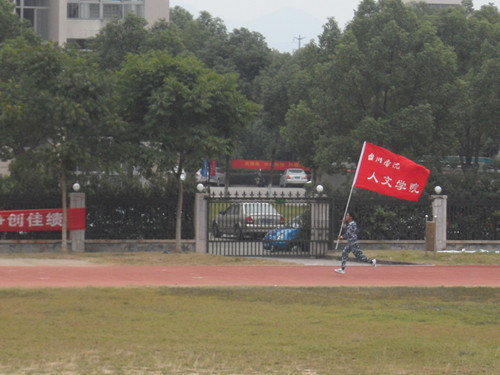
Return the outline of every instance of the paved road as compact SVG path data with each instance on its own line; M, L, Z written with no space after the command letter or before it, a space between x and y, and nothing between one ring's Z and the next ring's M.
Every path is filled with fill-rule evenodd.
M334 266L328 265L229 266L86 266L34 265L32 266L0 266L0 288L27 287L128 287L151 286L284 286L294 287L345 286L412 286L429 287L433 286L500 287L500 266L378 266L376 270L366 265L348 267L346 275L340 275L334 272Z

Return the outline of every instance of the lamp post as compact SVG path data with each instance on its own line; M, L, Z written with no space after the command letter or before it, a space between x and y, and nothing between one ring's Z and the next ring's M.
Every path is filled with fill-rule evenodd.
M70 238L72 247L72 251L77 252L85 252L85 230L71 230L70 233ZM76 182L72 185L73 191L70 195L70 208L85 208L85 193L79 193L81 187L79 183Z
M443 189L439 186L435 186L434 191L436 194L431 196L432 204L433 215L436 225L435 241L436 251L444 250L446 248L447 236L447 227L446 223L447 219L447 195L441 195Z
M206 195L207 191L206 187L202 183L198 183L196 187L198 194L195 194L195 208L194 217L195 227L196 253L202 253L206 252L207 247L208 235L208 228L207 224L208 218L208 200Z
M324 189L322 185L317 185L316 189L317 193L321 196Z

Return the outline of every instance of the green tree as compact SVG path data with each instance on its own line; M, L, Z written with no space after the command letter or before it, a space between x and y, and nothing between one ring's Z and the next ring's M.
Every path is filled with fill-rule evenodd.
M108 69L114 71L119 70L123 61L128 53L132 53L137 54L144 50L144 46L146 42L148 33L145 28L147 21L143 18L130 13L122 20L115 18L109 21L100 31L95 37L89 39L88 44L89 49L93 50L93 55L102 69Z
M451 49L443 44L436 34L436 30L425 20L420 22L413 8L404 5L398 0L378 1L365 0L361 2L354 18L340 39L335 51L335 58L321 65L315 70L318 88L314 90L311 105L321 134L316 145L318 165L329 168L332 162L342 162L350 159L357 160L363 141L370 141L412 158L424 155L441 155L456 144L452 127L450 123L452 106L454 98L455 56Z
M189 13L178 10L172 18L172 22L181 22L179 26L182 31L183 42L186 49L212 69L219 73L226 73L234 70L230 67L228 68L227 54L226 50L228 38L227 29L222 19L213 16L209 13L205 11L200 12L199 18L190 20Z
M30 26L29 22L25 21L23 24L20 19L14 11L14 6L13 2L6 0L0 0L0 43L8 39L16 38L20 35L24 34L27 38L27 34L31 34L32 39L36 37Z
M274 164L285 143L281 137L280 129L286 125L285 118L291 104L289 86L290 72L292 67L290 54L275 54L271 65L263 71L255 81L256 98L262 106L262 112L261 116L262 126L267 134L267 137L258 140L265 149L265 156L271 160L271 176L270 183L272 183L274 171Z
M315 143L319 136L319 128L315 125L317 121L314 114L309 106L303 101L298 104L291 107L286 116L286 120L287 126L281 128L281 134L289 147L297 151L297 160L303 165L312 170L313 183L315 183L316 173L318 166L315 160Z
M458 65L456 90L457 94L457 99L453 106L454 117L453 121L459 141L453 153L460 157L461 167L464 172L478 167L479 156L492 156L499 149L498 104L499 92L498 71L500 51L500 14L497 8L492 6L483 6L481 10L472 12L459 7L442 12L434 21L437 26L438 34L443 42L453 47L456 52ZM497 145L488 147L488 153L484 152L487 144Z
M271 62L271 52L267 45L263 36L259 33L250 31L244 28L234 30L229 36L226 48L227 54L228 66L233 68L233 71L239 74L239 85L240 89L247 97L252 98L252 83L262 70L268 67Z
M50 173L42 172L45 168L41 166L41 161L32 157L32 153L43 144L50 134L48 126L50 122L50 115L46 108L50 106L51 96L50 87L57 83L57 74L62 69L58 51L54 45L48 44L42 45L38 40L26 40L23 36L5 42L0 50L0 132L1 146L0 151L2 160L6 161L13 160L10 164L12 176L17 182L21 189L33 189L37 188L48 189L51 183ZM39 180L40 173L47 176Z
M108 112L106 104L106 87L97 67L78 55L62 49L54 44L28 41L19 38L8 42L0 49L0 91L8 93L0 101L3 114L0 118L0 131L2 158L13 160L14 167L17 163L30 166L29 171L41 168L48 174L55 176L61 189L63 213L62 250L67 252L67 179L69 173L90 160L93 154L97 156L100 142L104 139Z
M221 74L232 72L239 73L239 88L248 98L252 98L252 83L259 72L271 63L271 51L268 47L263 36L259 33L250 31L245 28L235 29L229 34L223 21L219 17L214 17L206 11L200 12L199 17L195 19L191 14L181 7L175 7L171 13L171 23L175 24L181 31L183 44L187 50L193 54L210 68Z
M196 167L204 157L219 154L228 154L236 134L244 126L256 109L237 90L237 77L233 75L220 75L207 68L197 59L190 57L173 57L162 51L152 51L141 55L129 56L123 68L119 73L119 101L122 105L122 114L130 127L131 139L145 156L141 161L137 161L143 168L154 169L157 175L171 173L177 180L179 194L178 199L176 233L176 251L181 252L181 221L183 194L183 184L181 178L182 169Z
M327 23L323 27L323 31L319 38L319 46L322 51L327 54L333 54L340 41L342 34L337 22L336 22L334 18L329 18Z
M177 55L187 50L182 39L182 30L175 24L171 22L168 23L164 20L160 20L154 24L151 28L144 46L144 51L155 50L163 50L168 52L173 55Z

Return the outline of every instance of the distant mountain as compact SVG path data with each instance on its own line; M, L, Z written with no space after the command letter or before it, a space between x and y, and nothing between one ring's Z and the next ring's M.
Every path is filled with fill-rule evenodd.
M292 52L298 49L299 45L304 46L312 40L317 41L318 36L322 33L322 28L327 19L324 22L309 14L293 8L284 8L270 14L250 21L245 25L235 26L238 27L245 27L252 31L259 32L265 36L268 46L273 49L276 49L282 52Z

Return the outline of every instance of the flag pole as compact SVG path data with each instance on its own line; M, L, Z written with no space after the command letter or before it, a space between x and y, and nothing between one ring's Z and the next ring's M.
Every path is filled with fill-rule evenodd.
M342 220L342 222L343 223L347 214L354 187L354 186L356 182L359 170L360 170L362 159L364 152L366 144L366 141L364 141L360 156L358 162L355 175L353 181L348 199L345 210ZM340 240L339 238L342 232L342 223L337 237L337 240L335 250L337 250L339 245Z

